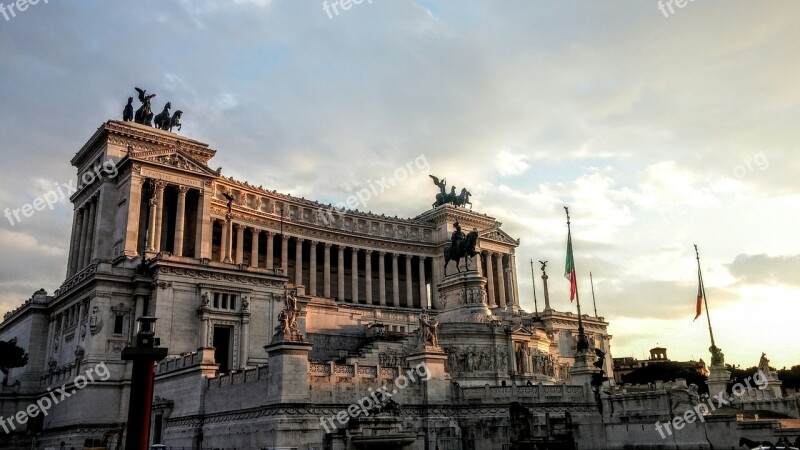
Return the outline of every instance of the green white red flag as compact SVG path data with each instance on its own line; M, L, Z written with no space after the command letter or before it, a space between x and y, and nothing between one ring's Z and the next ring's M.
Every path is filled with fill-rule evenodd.
M571 230L568 234L567 253L566 258L565 273L564 275L566 279L570 281L570 301L573 301L575 299L577 292L577 284L574 261L571 238Z
M700 317L702 310L703 291L702 286L702 276L700 271L698 267L698 289L696 305L696 315L694 319L695 320Z

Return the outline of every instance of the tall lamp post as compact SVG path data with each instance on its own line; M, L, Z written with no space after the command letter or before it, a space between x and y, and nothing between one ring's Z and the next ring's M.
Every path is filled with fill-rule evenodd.
M122 360L133 361L130 392L127 429L126 442L125 446L126 450L147 450L149 445L150 417L153 394L155 362L164 359L167 355L169 349L160 347L159 339L155 337L155 317L139 317L137 321L138 330L136 340L136 345L124 348L122 352Z

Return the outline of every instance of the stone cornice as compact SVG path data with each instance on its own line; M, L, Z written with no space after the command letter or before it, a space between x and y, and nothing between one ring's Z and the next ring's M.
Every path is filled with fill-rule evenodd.
M109 120L101 126L73 157L71 163L76 167L80 165L88 153L98 145L102 139L114 136L118 139L118 144L129 146L135 150L154 150L166 148L175 148L176 144L180 142L180 148L205 165L215 155L216 151L209 148L207 144L181 136L177 134L130 122L125 122L114 120Z
M383 237L347 230L318 227L314 224L288 220L284 217L283 224L284 234L325 243L340 244L352 247L382 251L388 251L425 256L434 256L435 251L438 244L433 242L422 242L397 238ZM261 229L275 233L279 232L281 224L280 216L268 213L247 211L242 208L235 208L232 213L232 220L241 224L257 226ZM211 214L222 221L228 211L220 205L212 205Z
M283 289L286 283L285 278L267 274L260 274L253 272L232 271L213 266L191 266L184 264L171 264L170 262L162 260L158 260L152 263L156 270L157 275L174 275L180 277L186 277L200 282L206 284L212 284L218 282L230 285L230 283L246 284L258 287L269 287ZM232 287L231 290L240 290L242 289Z

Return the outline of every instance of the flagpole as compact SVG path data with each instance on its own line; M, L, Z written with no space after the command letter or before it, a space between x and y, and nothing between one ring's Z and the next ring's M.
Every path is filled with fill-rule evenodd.
M533 297L534 297L535 313L538 317L538 304L536 295L535 282L535 278L534 263L532 259L530 260L532 276Z
M711 324L709 310L707 302L701 268L698 247L695 243L694 245L696 253L696 257L698 266L698 271L700 286L701 291L705 307L707 317L708 325L712 348L716 347Z
M590 279L591 287L593 302L594 310L596 319L598 317L599 317L597 313L596 304L595 293L593 285L593 280L592 273L590 270Z
M575 295L578 314L578 337L577 352L588 350L589 346L584 332L584 328L582 320L581 310L578 290L577 285L577 270L575 269L574 256L574 250L572 256L573 270L575 274ZM571 243L571 224L568 207L564 206L567 218L568 232L568 243Z

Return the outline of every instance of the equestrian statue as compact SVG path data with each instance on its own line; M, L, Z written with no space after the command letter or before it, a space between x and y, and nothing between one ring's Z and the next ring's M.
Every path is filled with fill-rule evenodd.
M461 231L461 227L459 223L455 221L454 226L455 229L451 236L451 242L444 248L445 268L445 275L450 261L455 261L457 270L460 274L460 259L468 258L467 265L469 260L477 254L476 247L478 236L478 232L474 229L466 235Z

